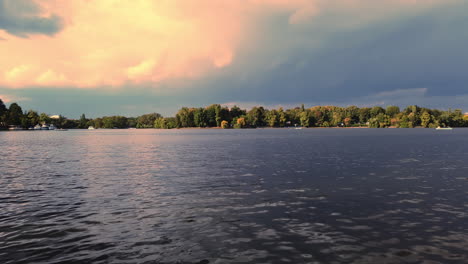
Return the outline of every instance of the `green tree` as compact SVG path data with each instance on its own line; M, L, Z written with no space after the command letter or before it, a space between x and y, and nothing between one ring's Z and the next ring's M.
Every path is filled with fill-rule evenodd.
M39 120L41 124L50 124L51 120L51 118L45 113L41 113L39 117Z
M194 121L194 117L193 112L194 114L194 108L190 109L186 107L184 107L180 109L176 115L176 119L178 124L178 127L193 127L195 126Z
M27 113L27 117L29 120L31 125L35 125L39 124L40 120L39 116L37 112L32 110L29 110Z
M382 107L378 106L375 106L370 109L370 117L377 117L377 115L382 113L383 115L385 112L385 111Z
M385 111L385 112L388 116L392 118L397 116L400 112L400 108L397 106L387 106L386 110Z
M89 127L87 126L88 120L85 115L84 112L80 117L78 125L78 129L79 128L83 129Z
M368 122L368 127L371 128L379 128L380 126L378 119L375 117L373 117L369 119Z
M150 113L152 114L147 114L140 116L136 119L136 127L139 128L152 128L154 127L154 123L158 118L163 117L158 113Z
M403 114L400 119L399 123L399 127L402 128L410 128L410 122L408 116L405 114Z
M303 111L300 115L300 125L303 127L310 127L311 125L311 116L309 112L307 111Z
M194 111L194 125L197 127L207 127L208 125L208 118L206 110L203 108L196 108Z
M379 128L385 128L391 125L390 118L388 115L381 113L377 115L376 118L378 122Z
M345 125L348 126L349 126L354 123L358 123L359 121L359 109L358 107L353 105L354 106L349 106L344 109L345 113L345 119L348 118L351 120L347 120L349 125Z
M21 107L16 103L12 103L9 108L8 113L8 118L7 123L10 125L14 125L18 126L21 125L23 116L23 112Z
M221 122L219 115L221 106L218 104L213 104L207 107L206 108L206 112L208 123L208 127L214 127L218 126L217 123L218 118Z
M4 103L3 102L1 98L0 99L0 129L7 127L7 122L6 124L7 118L8 110Z
M234 120L238 120L236 119L242 116L246 115L246 111L241 109L237 106L233 106L230 110L230 115L233 121Z
M266 111L265 112L265 120L268 126L273 127L277 126L278 122L278 118L277 111L273 109L274 110Z
M414 112L410 112L407 117L408 117L409 123L408 121L409 128L413 128L413 127L417 126L417 120L418 120L417 116Z
M425 128L427 128L429 125L431 121L431 115L427 112L423 112L425 113L422 113L420 118L421 120L421 125Z
M3 115L7 110L7 108L1 98L0 99L0 115Z
M249 125L253 127L261 127L265 125L265 121L264 120L265 116L265 112L264 108L260 106L261 107L253 107L247 114L247 120L249 121Z
M286 125L287 119L286 114L281 106L278 110L278 126L280 127L284 127Z
M370 117L370 112L371 108L366 107L364 108L360 108L358 112L359 112L359 121L362 125L363 124L367 123Z

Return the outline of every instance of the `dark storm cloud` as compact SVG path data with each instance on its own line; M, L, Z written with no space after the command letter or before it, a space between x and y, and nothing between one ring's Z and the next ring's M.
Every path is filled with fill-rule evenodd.
M349 30L328 30L334 33L324 33L324 27L320 18L314 21L318 26L305 27L302 32L288 30L284 23L273 23L274 27L265 36L263 47L270 50L259 51L266 55L262 59L265 65L270 65L243 78L238 78L244 73L228 74L211 79L212 83L205 83L204 87L225 87L221 90L213 91L218 100L227 101L278 103L317 102L344 102L356 101L360 98L368 98L372 95L390 91L426 88L426 93L419 95L424 97L436 96L441 99L467 94L468 75L465 71L468 67L468 54L466 50L468 43L468 34L465 30L468 26L468 18L465 14L467 4L460 4L409 16L400 16L390 20L386 20ZM286 52L277 46L286 47L293 47ZM313 39L322 39L321 43L315 44ZM435 100L420 100L433 104ZM392 97L392 103L398 101Z
M39 16L41 11L39 7L36 3L30 0L0 0L0 28L13 35L21 37L26 37L31 34L36 34L53 35L61 30L63 26L62 19L56 15L51 15L47 17L43 17Z

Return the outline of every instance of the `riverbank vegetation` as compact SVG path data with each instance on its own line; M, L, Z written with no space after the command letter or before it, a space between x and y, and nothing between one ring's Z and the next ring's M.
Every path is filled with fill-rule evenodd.
M440 126L461 127L468 127L468 115L464 115L461 109L451 110L442 110L425 108L414 105L401 109L397 106L389 106L385 108L378 106L360 108L356 106L343 107L333 106L316 106L309 108L302 106L284 110L283 108L273 109L266 109L261 106L254 107L249 110L243 109L236 106L230 108L216 104L205 107L195 108L182 107L174 117L164 117L156 112L135 117L115 116L107 116L91 119L82 114L79 119L69 119L63 116L51 116L31 110L25 112L17 103L13 103L7 108L0 98L0 128L5 129L12 126L21 127L26 129L39 124L53 124L60 128L87 128L91 126L98 128L159 128L163 129L182 128L207 128L211 127L234 128L281 127L363 127L380 128L393 127L400 128L427 127L431 128Z

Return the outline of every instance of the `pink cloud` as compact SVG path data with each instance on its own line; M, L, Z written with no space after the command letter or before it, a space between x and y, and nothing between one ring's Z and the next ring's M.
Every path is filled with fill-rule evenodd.
M362 13L366 6L384 11L389 7L396 9L412 6L427 6L442 2L442 0L383 0L378 2L369 0L193 0L93 0L83 1L35 0L43 9L44 16L56 14L64 18L65 28L53 37L35 35L27 39L15 37L0 31L0 37L9 39L0 43L0 57L8 59L0 59L0 85L10 88L19 88L29 86L71 86L89 88L104 86L118 86L128 83L146 83L156 85L162 81L181 78L195 79L228 66L236 60L236 52L240 46L252 41L247 33L255 22L256 17L282 13L289 14L289 23L293 26L303 23L309 23L324 10L357 10Z
M31 99L32 98L24 97L20 97L12 95L0 94L0 99L5 103L10 103L24 101L30 101Z

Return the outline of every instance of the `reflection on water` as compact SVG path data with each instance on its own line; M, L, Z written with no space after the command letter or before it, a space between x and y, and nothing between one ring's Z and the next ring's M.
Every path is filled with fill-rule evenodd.
M468 261L468 203L465 198L468 192L468 130L457 129L448 133L433 130L413 129L314 129L308 130L259 129L251 130L123 130L12 132L0 132L0 258L3 263L297 263L447 263L464 263Z

